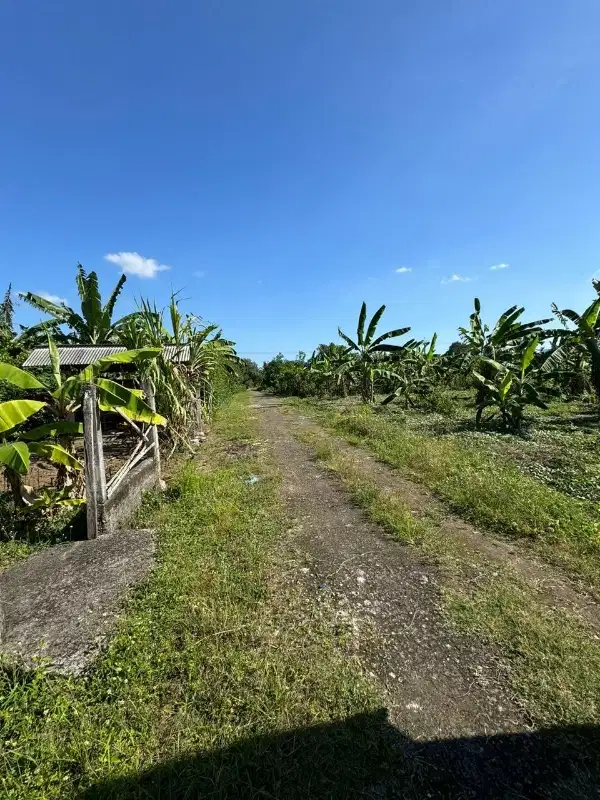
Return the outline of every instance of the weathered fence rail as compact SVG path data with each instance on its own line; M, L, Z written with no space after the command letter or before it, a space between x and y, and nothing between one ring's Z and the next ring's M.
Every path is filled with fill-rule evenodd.
M160 449L157 429L155 425L139 426L128 420L129 424L137 433L139 440L130 455L107 483L106 477L101 420L97 402L97 389L92 383L84 387L83 398L84 455L87 528L87 539L94 539L103 534L111 532L111 514L107 512L107 507L136 467L146 459L151 458L153 463L154 481L157 485L161 485ZM144 389L149 407L155 410L155 401L151 385L145 382Z

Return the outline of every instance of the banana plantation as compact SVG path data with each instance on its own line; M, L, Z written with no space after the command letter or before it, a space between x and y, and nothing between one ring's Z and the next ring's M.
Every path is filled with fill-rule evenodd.
M383 305L369 318L366 304L362 303L355 335L338 330L341 343L320 344L309 359L301 352L296 360L289 361L280 356L264 365L263 386L280 394L322 398L353 397L370 406L394 404L405 409L435 410L453 416L461 408L471 408L474 427L520 433L527 424L532 409L548 410L548 403L574 402L590 406L600 404L600 281L592 281L596 296L582 313L553 304L548 318L532 321L525 319L525 308L515 305L509 308L496 321L486 320L479 298L475 298L473 311L466 324L458 329L458 338L445 353L436 352L437 333L429 341L407 338L411 327L401 327L382 332Z
M219 327L181 310L180 298L173 294L166 310L142 297L136 311L118 319L114 311L127 277L123 274L106 300L101 295L97 275L78 266L75 278L80 311L27 291L20 298L47 317L41 323L15 331L13 302L10 286L0 307L0 460L5 488L2 539L34 538L48 529L58 529L86 499L83 401L87 387L92 389L98 427L102 418L117 445L135 434L149 445L151 428L161 430L156 441L155 459L160 446L167 457L178 449L193 453L217 401L235 385L238 362L233 343L224 338ZM121 452L110 461L117 473L135 462Z

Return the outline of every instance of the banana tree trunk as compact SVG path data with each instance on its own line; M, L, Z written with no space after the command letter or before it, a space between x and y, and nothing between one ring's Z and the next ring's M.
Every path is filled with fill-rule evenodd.
M74 470L63 464L57 465L56 486L60 489L68 487L72 487L79 492L83 492L83 472ZM66 434L58 437L58 443L70 454L75 456L74 436ZM75 414L72 412L67 412L64 417L65 421L75 422Z
M14 503L16 507L23 507L25 504L22 495L22 478L18 473L10 469L5 469L5 473L8 484L9 484Z
M374 396L373 380L370 369L367 367L363 369L363 373L361 387L361 394L363 402L368 404L372 404Z
M600 403L600 348L597 341L593 340L588 342L588 350L590 354L591 366L591 380L599 405Z

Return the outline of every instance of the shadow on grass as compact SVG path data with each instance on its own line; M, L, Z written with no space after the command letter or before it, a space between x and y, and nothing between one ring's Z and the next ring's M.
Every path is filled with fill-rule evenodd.
M8 493L0 493L0 542L13 541L31 544L45 543L51 545L69 541L74 541L86 538L86 519L85 504L77 508L63 509L54 517L50 516L42 509L33 509L29 508L15 509L12 499Z
M222 750L192 754L184 758L160 764L143 773L94 785L80 796L85 800L104 800L122 798L149 798L157 800L177 800L185 798L275 798L282 800L348 800L352 798L535 798L590 798L599 796L600 762L600 728L593 726L548 729L535 732L423 742L411 740L389 724L386 710L359 715L347 720L279 734L247 739Z

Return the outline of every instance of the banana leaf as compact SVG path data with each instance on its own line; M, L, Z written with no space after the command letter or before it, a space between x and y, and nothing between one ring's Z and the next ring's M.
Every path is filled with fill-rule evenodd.
M30 373L15 366L0 361L0 380L5 380L13 385L23 389L45 389L44 385Z
M47 405L45 402L29 400L14 400L0 403L0 434L11 430Z
M28 446L21 442L13 442L0 446L0 463L15 472L21 475L27 474L30 462L30 454Z

